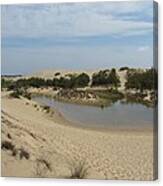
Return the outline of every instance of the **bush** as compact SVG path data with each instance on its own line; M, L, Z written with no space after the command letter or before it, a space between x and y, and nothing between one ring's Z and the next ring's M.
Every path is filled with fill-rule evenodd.
M104 70L105 71L100 71L97 73L93 74L92 79L92 86L98 86L109 85L117 87L119 85L120 81L115 69L110 70L112 71Z
M8 88L9 88L9 90L24 88L32 87L39 88L44 87L42 86L47 86L46 82L47 81L41 78L37 78L33 77L32 78L26 79L20 79L16 81L12 82Z
M130 68L128 67L122 67L118 70L121 71L128 70Z
M55 76L59 76L60 74L60 72L57 72L53 75Z
M115 89L112 89L108 90L102 90L94 92L99 96L99 97L103 99L110 100L113 102L117 101L124 98L124 97L123 93L122 93Z
M44 107L43 105L43 109L48 113L50 112L50 107L45 105Z
M15 98L20 98L20 95L16 92L12 92L10 95L10 97Z
M1 88L7 88L7 90L9 86L10 87L12 83L12 81L11 80L7 80L3 78L1 80Z
M25 150L22 148L20 149L19 150L19 155L20 159L25 158L25 159L29 159L30 158L30 154Z
M59 79L57 78L53 78L53 83L52 83L54 87L58 87L67 89L72 88L83 87L87 86L90 80L89 76L85 73L83 73L78 75L74 74L70 74L66 75L69 77L60 77Z
M116 70L114 69L112 69L109 75L108 80L109 84L111 84L115 86L116 88L120 83L120 81L118 75L116 74Z
M125 85L126 89L130 89L134 88L141 91L142 93L144 89L145 90L152 90L157 89L157 74L156 69L155 71L152 67L152 69L146 70L145 72L133 71L128 71L127 76L127 81Z
M1 149L12 150L14 149L14 146L11 142L7 141L3 141L1 145Z
M107 85L108 83L108 79L107 81L108 75L109 74L107 74L103 71L99 71L98 73L94 73L92 77L92 86Z
M10 93L10 97L15 98L20 98L20 96L22 96L30 100L31 100L31 94L26 91L26 90L22 88L18 88L20 89L16 89L12 91L14 92Z
M10 97L14 98L18 98L19 99L21 95L22 97L23 93L20 89L17 89L15 90L11 93L10 92Z
M27 92L25 92L21 95L24 97L30 100L31 100L31 94Z
M75 85L73 86L78 87L83 87L88 86L88 84L90 80L89 76L85 73L82 73L80 74L76 77L74 81L75 81Z

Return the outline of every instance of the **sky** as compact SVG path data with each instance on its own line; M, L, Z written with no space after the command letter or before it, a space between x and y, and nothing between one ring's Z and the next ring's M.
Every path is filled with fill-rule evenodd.
M112 2L78 3L44 4L38 4L2 5L1 8L1 52L2 56L1 59L2 63L1 68L2 74L26 74L47 69L70 69L74 70L83 69L100 69L126 66L139 68L147 68L153 66L153 1L149 0L141 1L133 1Z

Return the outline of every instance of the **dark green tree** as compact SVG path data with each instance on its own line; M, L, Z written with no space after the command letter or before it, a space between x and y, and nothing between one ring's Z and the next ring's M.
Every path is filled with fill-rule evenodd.
M110 70L112 71L104 70L105 71L100 71L97 73L93 74L92 79L92 86L101 86L108 85L117 87L119 85L120 81L115 69Z
M90 80L89 76L85 73L82 73L80 74L74 79L75 83L75 87L83 87L88 86L88 84Z

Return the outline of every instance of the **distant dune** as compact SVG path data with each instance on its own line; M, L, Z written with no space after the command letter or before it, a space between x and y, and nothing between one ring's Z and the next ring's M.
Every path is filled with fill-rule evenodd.
M91 75L95 72L97 72L100 70L66 70L62 69L64 70L60 69L62 70L49 70L39 71L28 75L25 77L38 77L48 79L54 78L55 74L59 72L62 76L65 76L67 74L72 74L76 73L77 74L85 72L86 73L90 76L93 76Z
M56 73L60 73L60 75L56 77L65 76L67 74L78 74L83 73L83 72L88 74L90 77L91 78L93 74L100 71L101 70L106 70L104 69L99 69L95 70L46 70L33 73L29 75L23 77L29 78L32 77L43 78L48 79L52 79L54 78ZM121 85L119 89L122 90L123 90L125 85L126 79L126 75L127 71L126 70L122 71L119 71L119 69L116 69L116 71L120 79L121 83Z

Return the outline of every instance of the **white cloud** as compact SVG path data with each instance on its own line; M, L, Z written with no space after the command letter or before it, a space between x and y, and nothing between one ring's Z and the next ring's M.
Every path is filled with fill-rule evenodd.
M124 14L128 14L132 13L138 16L140 12L145 16L150 14L152 6L152 1L147 3L145 2L119 2L97 3L80 3L60 4L38 5L18 5L2 6L2 36L13 37L49 37L66 36L64 37L73 36L81 36L104 35L116 35L120 36L133 35L142 35L152 31L153 22L147 22L143 20L138 21L132 20L123 20L121 16Z
M148 46L142 46L138 48L138 51L143 52L149 50L151 48Z

